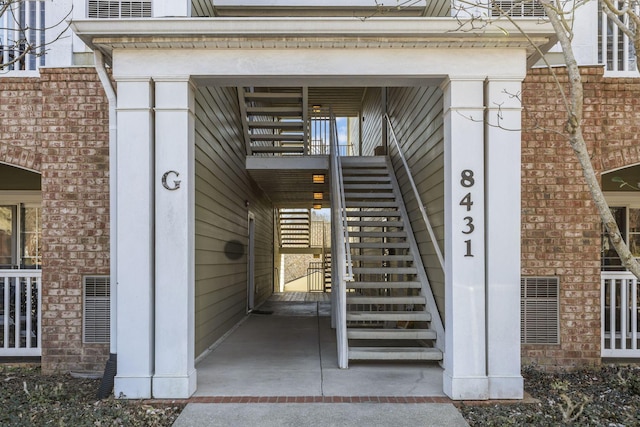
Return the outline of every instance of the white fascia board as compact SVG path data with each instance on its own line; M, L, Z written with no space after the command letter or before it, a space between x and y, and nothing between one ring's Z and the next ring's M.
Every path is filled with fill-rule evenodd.
M376 3L369 0L215 0L215 7L232 7L236 8L245 7L342 7L346 8L361 7L376 8ZM411 6L426 7L426 0L416 0L411 3Z
M506 20L497 20L489 23L483 28L470 30L453 18L379 18L361 19L350 17L255 17L241 18L181 18L109 20L76 20L71 22L72 29L89 44L93 38L119 38L120 42L133 40L138 37L169 37L182 38L191 36L208 37L344 37L407 37L459 39L498 38L507 43L511 40L519 40L523 38L518 27L532 38L556 38L551 26L536 19L519 19L515 24Z

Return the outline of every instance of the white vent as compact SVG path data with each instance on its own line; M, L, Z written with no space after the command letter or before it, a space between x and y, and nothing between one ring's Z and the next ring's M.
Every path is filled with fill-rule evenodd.
M557 277L523 277L521 280L521 342L524 344L559 344L559 281Z
M110 281L109 276L86 276L84 279L84 304L83 327L83 343L108 343L110 340Z
M536 0L495 0L489 4L493 7L490 14L493 16L500 16L504 14L514 17L546 17L546 14L542 5Z
M88 17L91 18L113 19L124 18L136 18L151 17L151 0L123 1L125 0L88 0Z

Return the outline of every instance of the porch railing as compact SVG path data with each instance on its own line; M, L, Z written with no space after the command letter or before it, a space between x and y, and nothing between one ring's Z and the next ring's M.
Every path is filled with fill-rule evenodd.
M602 272L601 281L601 357L633 358L640 357L640 313L638 287L638 280L633 274L626 272Z
M0 270L0 300L2 304L0 308L0 356L41 356L41 295L42 291L40 270Z

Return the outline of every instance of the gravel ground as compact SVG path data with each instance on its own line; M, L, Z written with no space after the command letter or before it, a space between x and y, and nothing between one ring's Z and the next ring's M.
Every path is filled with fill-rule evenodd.
M538 402L534 403L509 403L468 405L460 404L460 410L470 426L605 426L609 427L628 426L640 426L640 366L605 365L599 368L582 369L566 372L546 373L530 368L524 368L525 390Z
M101 380L73 378L69 375L42 375L39 368L29 367L11 367L0 365L0 426L91 426L95 427L118 426L133 426L158 427L171 426L183 408L183 404L159 403L148 404L142 401L134 401L116 400L112 398L99 401L96 396Z

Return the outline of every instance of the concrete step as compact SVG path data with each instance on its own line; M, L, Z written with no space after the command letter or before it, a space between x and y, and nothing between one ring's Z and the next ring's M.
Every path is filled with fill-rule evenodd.
M385 207L392 208L398 208L398 201L383 201L385 202L379 201L362 201L346 200L346 208L381 208Z
M251 146L252 153L278 153L283 154L287 153L294 154L300 154L304 153L304 147L302 146L283 147L263 146Z
M295 104L290 105L276 106L256 106L246 107L246 112L250 115L256 115L258 116L262 115L267 116L302 116L302 106Z
M422 286L419 281L353 281L351 282L346 282L346 288L349 289L420 289Z
M388 176L388 171L386 167L382 168L345 168L343 164L342 172L344 177L351 176L377 176L381 175L384 176Z
M371 166L382 167L387 168L385 157L379 156L348 156L346 157L342 157L341 160L343 168L345 167L350 168L354 168Z
M417 274L417 269L414 267L353 267L353 274L409 274L407 275Z
M350 296L348 294L346 300L347 304L401 304L405 305L410 304L426 304L426 298L423 296L402 296L398 297L380 296Z
M300 134L253 134L248 137L253 141L287 141L304 142L304 135Z
M435 348L423 347L349 347L349 360L424 360L437 361L442 360L443 356L441 351Z
M395 261L402 261L413 262L413 255L352 255L351 257L352 261L367 262L381 262L386 261L390 262Z
M375 242L371 243L367 242L355 242L350 244L351 248L377 249L388 248L393 248L404 249L409 248L409 243L405 242Z
M374 182L383 183L387 183L391 181L390 177L388 175L366 176L343 176L343 180L345 184L348 183Z
M274 101L297 101L302 102L302 94L298 92L250 92L244 91L244 98L247 100L258 100L263 101L267 100Z
M406 232L402 231L392 231L388 232L349 232L349 237L373 238L396 238L407 237Z
M250 129L275 129L292 130L301 131L305 128L302 121L248 121L247 124Z
M347 321L431 321L431 313L424 311L348 311L346 315Z
M347 210L347 217L401 217L401 212L397 210L386 209L384 210L369 210L365 211L359 210L358 211L354 210Z
M348 220L347 223L348 226L359 227L403 227L403 221L370 221L352 220Z
M438 337L435 331L428 329L389 329L367 328L347 328L347 335L348 339L359 339L380 340L395 339L418 340L434 340Z
M349 184L345 183L344 186L345 191L356 190L387 190L392 191L393 187L389 184L385 183L371 184Z
M376 199L395 199L395 194L392 192L374 192L368 193L348 192L344 193L347 206L349 204L348 200Z

